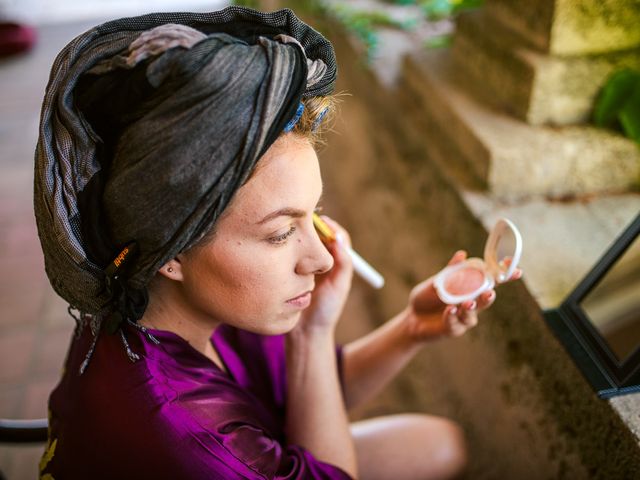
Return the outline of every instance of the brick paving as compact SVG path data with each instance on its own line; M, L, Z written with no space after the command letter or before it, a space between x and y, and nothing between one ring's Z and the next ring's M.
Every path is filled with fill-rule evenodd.
M36 141L40 107L51 64L57 52L72 38L92 25L86 24L48 26L40 29L37 47L27 54L0 61L0 418L30 418L47 417L47 396L57 382L74 322L66 313L66 304L52 291L44 271L44 265L33 214L33 157ZM43 446L13 446L1 445L0 450L0 469L9 480L34 479L37 475L37 467Z

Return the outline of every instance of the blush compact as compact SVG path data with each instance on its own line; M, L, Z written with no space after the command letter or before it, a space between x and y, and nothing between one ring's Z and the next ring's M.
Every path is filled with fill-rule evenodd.
M469 300L473 300L484 292L493 288L498 284L506 282L513 274L520 260L522 249L522 240L520 232L510 220L503 218L498 220L489 235L484 250L484 259L478 258L471 258L445 268L437 274L434 280L434 287L440 299L447 304L456 305Z

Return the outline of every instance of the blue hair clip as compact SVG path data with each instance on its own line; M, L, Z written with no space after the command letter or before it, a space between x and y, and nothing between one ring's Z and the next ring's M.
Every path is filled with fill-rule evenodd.
M312 131L315 131L319 126L323 119L327 113L329 109L327 106L320 114L319 114L317 118L314 122L312 126Z
M293 118L288 122L283 131L285 133L287 133L291 131L295 126L300 119L304 111L304 105L301 101Z

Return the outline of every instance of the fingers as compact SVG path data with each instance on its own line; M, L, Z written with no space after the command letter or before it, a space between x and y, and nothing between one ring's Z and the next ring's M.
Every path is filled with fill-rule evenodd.
M335 263L334 265L341 268L334 269L334 275L339 270L343 270L351 272L353 268L352 261L346 249L341 247L351 246L351 241L350 236L347 231L339 224L330 218L324 215L320 216L334 233L336 237L336 242L323 242L325 246L334 258Z
M518 279L522 278L523 274L523 273L522 269L518 268L516 268L513 273L509 280L510 281L518 280Z
M516 268L511 276L507 281L514 281L519 279L522 278L523 273L522 269L518 268ZM499 262L501 267L505 269L508 269L512 262L512 257L505 257Z
M496 298L496 292L492 289L481 294L477 299L477 310L484 310L488 308L492 305Z
M475 300L471 301L464 302L459 306L458 311L458 317L460 322L468 328L476 326L478 322L477 311L478 305Z
M464 250L457 250L459 251L455 252L451 259L448 263L449 266L454 265L463 261L467 258L467 252Z
M337 240L341 242L345 245L351 247L351 238L349 234L346 229L345 229L338 223L329 217L325 215L321 215L322 220L324 220L331 229L336 235Z
M477 325L478 321L478 312L487 309L493 304L496 299L496 291L492 289L481 294L474 300L468 300L456 306L447 306L443 314L446 325L450 335L455 336L459 336L465 333L468 329ZM449 264L450 265L463 261L466 257L466 252L461 250L455 253ZM508 281L513 281L522 278L523 272L521 268L516 268ZM511 258L508 258L504 260L507 266L511 262Z
M477 302L473 301L468 301L456 306L447 306L443 313L448 332L452 336L459 336L465 333L469 329L477 325L478 321L477 312Z

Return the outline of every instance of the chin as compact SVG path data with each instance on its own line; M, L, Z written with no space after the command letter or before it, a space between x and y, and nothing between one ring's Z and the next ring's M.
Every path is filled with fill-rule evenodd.
M277 335L289 333L291 331L297 326L300 321L301 316L301 312L299 312L286 319L281 322L277 322L273 324L274 330L278 331L272 335Z
M301 317L301 312L296 312L298 313L288 315L285 317L281 317L267 320L260 324L254 325L237 325L237 327L247 331L261 335L272 336L285 334L293 330L299 322Z
M300 320L301 316L301 311L283 318L277 319L267 325L265 329L264 335L280 335L288 333L294 329L298 324Z

